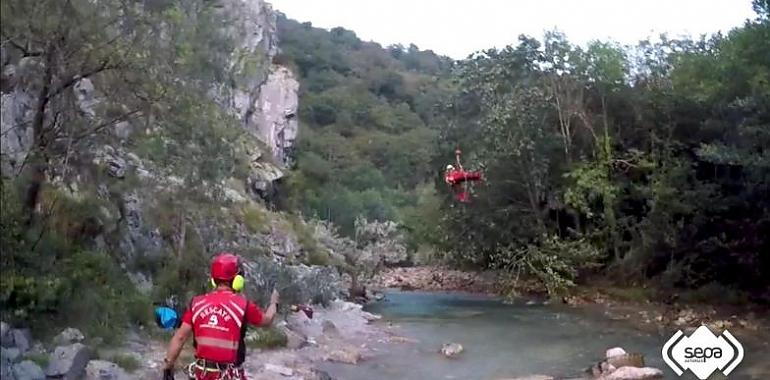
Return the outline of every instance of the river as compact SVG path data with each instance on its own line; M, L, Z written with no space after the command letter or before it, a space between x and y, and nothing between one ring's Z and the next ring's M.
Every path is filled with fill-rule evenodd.
M689 372L681 377L676 376L661 359L661 347L669 337L636 329L626 321L611 320L598 311L590 308L575 308L564 305L529 304L524 300L507 305L494 297L456 293L392 292L386 293L386 300L369 306L368 310L383 316L381 323L392 323L400 334L416 339L417 343L390 344L378 346L378 355L355 366L327 363L322 367L338 380L368 380L387 379L410 380L488 380L512 378L536 374L542 374L563 378L582 378L582 369L602 358L607 348L619 346L630 352L644 353L646 365L665 370L665 379L697 379ZM768 359L767 341L750 347L746 345L746 359L729 378L739 380L770 379L770 373L752 374L751 365L764 362ZM466 349L457 359L446 359L437 353L442 343L460 342ZM716 372L712 379L725 378Z

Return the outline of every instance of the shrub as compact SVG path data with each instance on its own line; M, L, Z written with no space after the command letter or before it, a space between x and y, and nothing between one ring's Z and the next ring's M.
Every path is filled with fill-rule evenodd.
M62 191L46 187L41 193L40 207L43 211L41 226L46 234L51 234L63 244L65 249L74 249L80 243L96 236L102 232L105 217L100 210L105 204L96 197L83 197L78 199Z
M107 359L107 360L116 364L120 367L127 371L128 373L132 373L141 368L141 364L135 356L122 354L116 354Z
M137 292L133 285L119 266L106 254L93 252L79 251L63 260L58 275L62 280L64 288L58 311L61 322L80 328L88 336L100 336L108 343L119 340L122 328L132 324L145 324L151 320L151 306L149 300Z
M249 231L253 233L263 233L268 232L269 228L269 223L264 211L252 205L247 205L242 209L243 215L243 221Z
M298 241L308 256L308 264L328 265L328 253L324 252L319 248L318 243L315 237L313 228L296 215L290 215L289 219L292 229L297 237Z
M641 287L610 287L609 286L602 288L606 293L615 299L623 301L642 302L653 298L654 294L650 289Z
M306 262L307 265L314 265L325 266L330 265L332 261L330 254L319 249L309 252Z
M335 268L320 266L309 267L302 265L291 267L280 264L267 257L258 257L243 264L247 281L246 291L249 298L261 305L267 304L273 288L277 289L281 296L281 311L285 311L290 305L310 302L318 304L327 304L338 296L341 286L339 276Z
M49 362L49 355L45 353L34 352L30 352L25 355L25 359L30 360L37 364L42 368L46 368L48 366Z
M550 296L559 296L575 285L576 278L580 270L595 267L600 254L592 244L585 239L571 240L563 240L556 236L542 236L540 240L522 247L514 247L510 246L499 249L496 253L491 256L491 266L495 269L502 269L508 272L512 281L510 293L515 293L517 283L521 276L534 278L543 284Z
M258 328L247 332L245 340L248 347L255 348L269 349L272 348L285 347L287 343L287 337L282 331L274 327L269 327L267 328Z
M713 303L717 300L721 303L733 305L746 305L749 301L749 296L746 292L736 289L732 289L724 285L714 282L713 282L692 290L681 292L681 300L685 302L700 303L708 304Z

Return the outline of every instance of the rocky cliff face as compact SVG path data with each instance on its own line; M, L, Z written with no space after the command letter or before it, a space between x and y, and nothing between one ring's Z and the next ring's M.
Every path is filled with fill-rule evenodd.
M96 248L106 251L118 250L127 263L141 257L153 257L165 252L183 252L193 240L209 253L219 249L248 250L256 248L267 250L280 260L285 257L300 259L307 251L298 242L297 233L283 215L269 211L261 203L259 198L269 194L275 182L284 177L284 168L297 135L298 82L288 68L270 63L277 52L276 15L269 4L261 0L219 0L215 10L233 21L221 26L234 45L227 59L229 78L206 84L211 98L227 113L237 119L248 133L236 141L224 141L225 146L246 169L237 172L238 178L230 178L218 183L199 183L207 199L183 202L179 196L192 184L186 173L172 172L125 141L136 135L154 133L151 121L126 120L112 125L105 138L95 140L88 149L73 153L62 167L69 173L67 181L59 180L57 170L50 171L48 181L73 201L92 199L101 206L94 213L99 232L92 236ZM29 79L38 72L29 68L41 65L40 59L11 57L4 45L1 52L2 74L0 78L2 120L0 133L2 176L9 177L19 175L33 145L32 128L36 89ZM70 89L82 117L97 121L107 118L100 106L109 90L102 81L82 79ZM134 283L148 289L147 279L135 273Z
M299 83L288 68L270 63L278 51L277 24L276 14L268 3L260 0L238 1L222 0L222 12L229 18L236 21L226 27L228 34L239 42L230 60L235 81L229 84L216 84L213 92L222 106L242 121L244 128L268 146L275 160L280 163L287 163L289 158L287 155L294 143L298 127L295 116L298 109L298 97Z
M22 80L28 70L29 65L35 64L29 59L22 59L12 64L8 58L5 49L2 49L2 75L0 79L0 90L2 91L0 103L0 150L2 154L0 158L0 169L4 175L10 175L17 174L23 165L32 142L32 129L27 127L31 121L32 115L33 100L25 84Z
M253 120L249 120L256 128L256 135L271 148L276 159L284 163L288 163L291 151L298 133L298 124L297 117L299 84L292 73L288 68L278 65L273 65L266 81L261 88L260 95L256 105L257 111ZM252 130L251 126L247 126L248 130Z
M211 83L211 95L227 112L241 120L243 127L267 147L271 157L259 155L263 166L255 171L257 188L265 188L264 182L271 182L284 176L279 167L272 167L274 163L282 164L288 161L287 153L292 149L297 133L297 124L295 116L297 112L299 83L287 68L270 64L278 49L276 31L276 15L269 4L261 0L219 0L218 12L234 21L222 27L235 44L228 61L231 76L230 80L219 83ZM2 77L0 83L2 91L2 132L0 139L2 146L2 171L5 176L16 174L23 164L32 143L31 123L33 102L32 91L26 80L31 73L30 66L40 65L39 60L28 57L13 61L4 46L0 53L2 60ZM89 79L79 81L73 89L83 114L88 117L96 117L94 109L99 101L97 95L99 91ZM113 132L124 140L132 129L125 123L119 123Z

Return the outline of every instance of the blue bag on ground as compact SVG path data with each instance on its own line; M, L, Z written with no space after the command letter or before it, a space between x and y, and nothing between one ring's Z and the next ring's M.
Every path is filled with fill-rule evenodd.
M179 315L174 309L164 306L156 307L155 312L155 316L156 322L158 326L166 330L171 330L178 327L181 323Z

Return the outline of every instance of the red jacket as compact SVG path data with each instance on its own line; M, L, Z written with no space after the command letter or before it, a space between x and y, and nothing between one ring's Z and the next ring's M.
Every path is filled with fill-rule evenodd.
M450 170L445 173L445 181L450 184L453 184L468 180L472 181L476 181L481 180L481 172L471 172L459 170Z
M190 307L183 316L183 322L192 325L196 348L196 357L220 363L241 363L244 350L242 346L246 323L257 325L261 323L262 313L254 304L249 302L243 297L231 291L215 291L193 298Z

